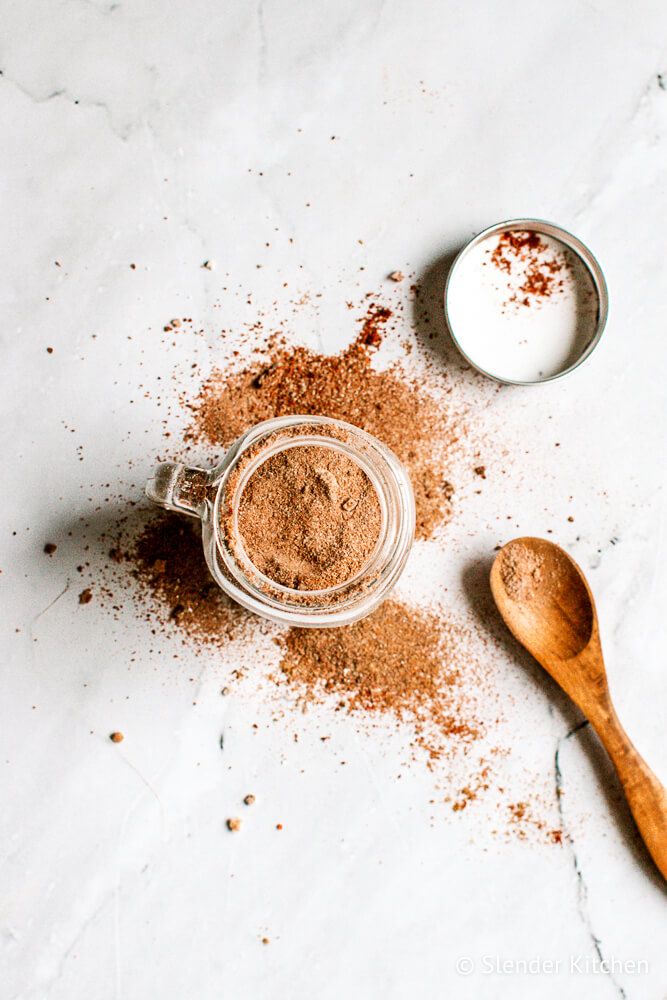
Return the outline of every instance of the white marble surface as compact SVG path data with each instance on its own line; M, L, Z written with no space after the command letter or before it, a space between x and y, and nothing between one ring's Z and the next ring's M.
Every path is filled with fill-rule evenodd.
M481 820L431 807L433 775L413 766L396 779L404 736L364 730L323 711L272 723L273 706L251 686L225 700L218 692L235 652L172 664L170 648L127 613L115 623L95 605L77 605L78 523L111 493L136 493L164 445L161 410L151 397L190 356L214 363L222 283L254 292L225 300L224 325L241 327L259 309L282 309L282 284L323 297L294 321L293 339L330 349L349 338L343 303L365 283L375 289L396 266L441 282L441 261L472 233L502 218L530 214L558 221L589 242L606 269L613 307L602 347L581 371L544 389L488 393L483 416L508 451L507 468L455 522L448 551L432 546L427 557L455 601L464 602L463 570L509 536L551 531L588 570L599 604L612 691L627 729L658 774L667 779L665 740L667 553L664 525L667 220L667 9L658 2L360 2L101 0L27 0L3 4L0 93L3 127L2 358L3 515L0 589L2 600L0 995L4 1000L299 998L661 998L667 995L665 894L634 835L600 750L551 685L508 651L497 668L514 750L500 773L505 782L534 777L557 812L555 760L560 772L562 821L573 840L560 846L493 839ZM190 315L211 334L207 356L187 336L168 352L157 334L171 315ZM485 960L560 962L559 971L487 973ZM224 823L248 790L259 799L240 836L226 834ZM420 551L402 587L421 601ZM599 955L616 963L612 976L593 969ZM175 405L170 419L176 437L185 420ZM47 539L60 545L50 562L41 551ZM107 740L113 728L128 734L120 747Z

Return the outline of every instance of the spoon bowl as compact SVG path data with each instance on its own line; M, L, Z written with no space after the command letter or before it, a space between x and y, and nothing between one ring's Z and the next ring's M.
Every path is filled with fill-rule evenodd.
M496 604L503 603L502 615L513 633L538 660L543 655L564 661L580 653L590 642L597 625L594 601L585 578L576 563L559 547L543 539L521 538L509 543L495 561L491 574L491 586Z

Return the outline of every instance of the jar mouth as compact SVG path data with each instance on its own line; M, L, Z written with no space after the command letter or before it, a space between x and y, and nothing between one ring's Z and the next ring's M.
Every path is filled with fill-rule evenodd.
M414 496L409 478L403 466L387 446L360 428L346 422L318 415L293 415L268 420L254 426L232 445L221 468L214 501L208 519L210 545L207 549L207 559L216 579L229 596L253 612L276 622L304 627L328 627L349 624L370 613L387 595L403 571L414 538L415 522ZM260 571L248 556L238 525L239 499L250 478L265 461L289 447L314 446L334 449L356 463L367 476L376 494L380 509L380 527L374 547L364 565L346 580L318 590L295 589L278 583ZM243 456L254 448L258 451L249 458L247 467L238 469ZM238 482L230 481L232 476L238 476Z
M288 603L291 597L298 604L299 600L320 598L327 600L345 591L373 573L382 559L383 548L386 544L388 521L387 502L376 474L370 463L354 449L341 440L313 434L281 439L263 449L245 468L238 481L229 502L232 509L233 530L235 537L234 546L238 562L248 585L260 583L263 594L266 588L283 596ZM244 544L243 536L238 523L240 502L244 490L254 473L273 456L295 448L313 446L339 452L358 465L369 479L377 497L380 508L381 521L376 543L367 560L353 576L329 587L317 589L294 588L283 585L265 574L251 561Z

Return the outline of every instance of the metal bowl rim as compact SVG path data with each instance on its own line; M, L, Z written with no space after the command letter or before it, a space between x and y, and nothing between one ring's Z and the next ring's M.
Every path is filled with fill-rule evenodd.
M599 343L607 323L609 308L608 286L602 269L595 255L580 239L560 225L536 218L518 218L500 222L488 227L477 234L463 246L456 256L449 270L444 288L444 310L446 323L452 340L458 351L476 371L501 384L524 386L539 385L554 381L572 372L587 360ZM482 367L464 351L455 334L448 307L449 295L452 280L463 258L477 245L496 233L522 229L531 229L559 240L579 257L590 275L596 292L598 303L598 319L594 334L576 361L563 371L536 380L518 380L498 376Z

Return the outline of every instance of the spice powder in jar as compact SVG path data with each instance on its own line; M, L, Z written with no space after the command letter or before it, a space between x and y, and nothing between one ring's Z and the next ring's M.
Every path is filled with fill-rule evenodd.
M373 553L381 528L381 511L377 493L366 473L356 461L335 448L313 445L297 445L271 455L253 473L244 488L238 503L237 528L246 556L259 572L281 586L296 590L310 591L323 590L344 584L361 572Z

